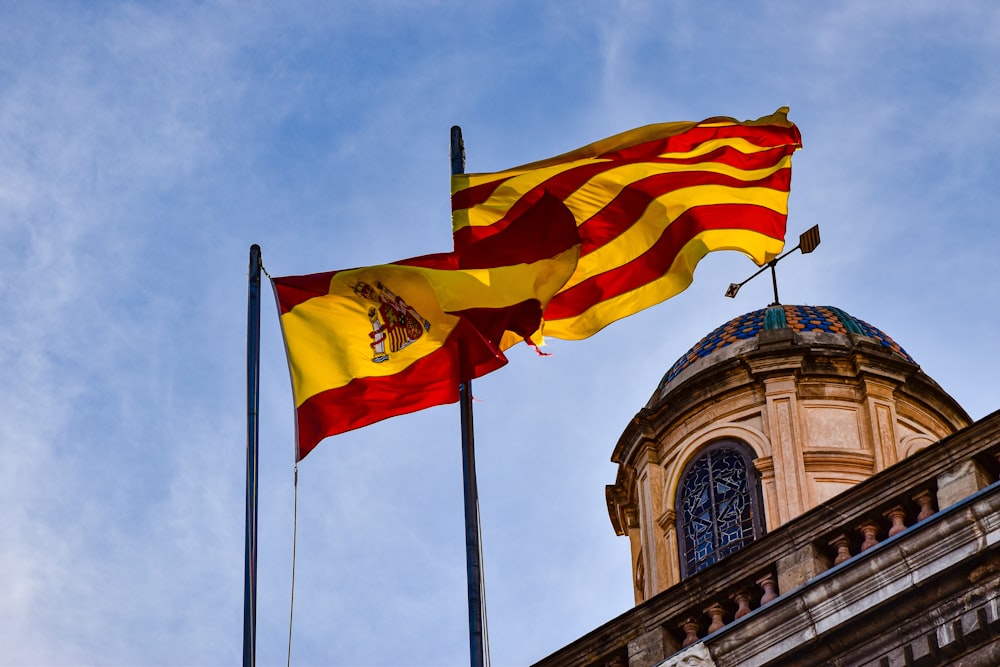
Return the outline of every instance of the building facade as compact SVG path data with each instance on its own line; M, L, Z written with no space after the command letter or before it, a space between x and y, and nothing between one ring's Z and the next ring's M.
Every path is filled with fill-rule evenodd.
M605 490L615 533L628 537L631 547L635 608L538 663L545 666L646 667L660 665L1000 665L1000 486L1000 412L972 424L964 410L885 332L836 308L776 305L738 317L710 333L670 368L650 399L626 427L611 456L618 467L615 483Z

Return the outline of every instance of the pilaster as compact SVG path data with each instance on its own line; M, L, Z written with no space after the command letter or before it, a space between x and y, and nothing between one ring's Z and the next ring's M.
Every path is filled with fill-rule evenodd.
M639 521L641 529L641 537L645 579L644 597L647 598L664 588L663 583L669 580L667 559L659 539L656 520L662 514L663 470L660 465L656 450L652 445L647 445L637 458L636 464L638 487Z
M803 477L798 400L796 394L796 384L793 376L766 378L764 382L767 409L769 437L772 444L772 455L775 478L774 483L777 502L778 526L808 510Z
M865 402L871 426L869 431L872 438L872 447L877 472L896 463L900 457L898 449L899 438L896 432L895 426L897 419L895 410L894 385L867 376L863 381L866 398Z

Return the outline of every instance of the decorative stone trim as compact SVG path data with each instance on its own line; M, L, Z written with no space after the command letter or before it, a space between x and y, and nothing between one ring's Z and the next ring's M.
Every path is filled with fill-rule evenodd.
M1000 658L1000 598L994 597L963 612L959 616L946 618L938 625L871 661L866 667L892 667L899 665L909 667L934 667L947 664L966 665L997 665Z
M999 665L1000 648L1000 484L995 484L935 513L940 478L961 462L977 458L993 478L998 473L994 458L1000 451L1000 416L998 412L861 483L764 536L749 546L644 602L538 662L536 667L599 667L628 653L628 667L685 665L676 651L688 634L682 622L690 618L696 638L685 650L707 645L715 667L752 667L756 665L852 665L868 667L952 664ZM899 506L904 510L907 529L859 553L860 536L854 529L868 519L884 537L892 526L891 512ZM780 596L761 608L757 580L770 571L779 583ZM703 634L713 619L705 612L715 603L725 608L723 620L733 619L709 636ZM800 567L803 558L815 560L817 575L789 579L788 567ZM641 657L625 648L646 635L659 638ZM959 661L974 653L977 661L955 662L946 656L960 647ZM843 544L847 559L828 569ZM982 645L971 644L987 635Z
M874 467L874 457L870 454L847 451L831 451L827 450L819 451L803 451L803 462L805 470L811 472L843 472L870 475Z
M672 508L668 508L657 518L657 524L665 533L671 530L675 529L676 515L676 511Z
M762 476L767 476L769 475L773 476L774 472L774 464L772 456L761 456L753 460L753 463L755 467Z
M706 646L702 643L697 643L690 646L684 650L675 654L655 667L716 667L716 664Z

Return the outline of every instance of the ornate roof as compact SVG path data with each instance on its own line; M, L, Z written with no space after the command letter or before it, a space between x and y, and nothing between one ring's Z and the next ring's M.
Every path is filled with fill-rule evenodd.
M916 363L908 353L883 331L837 308L829 306L780 305L754 311L735 318L712 331L673 364L660 383L660 389L692 364L738 341L754 338L763 330L790 329L796 332L818 331L842 335L853 334L867 337L891 352L911 363Z

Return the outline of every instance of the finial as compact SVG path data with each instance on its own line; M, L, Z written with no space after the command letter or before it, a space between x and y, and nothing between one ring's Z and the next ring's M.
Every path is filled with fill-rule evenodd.
M725 293L726 297L734 298L741 287L769 267L771 271L774 301L770 306L780 305L778 294L776 272L775 268L778 262L797 250L801 250L802 254L811 253L820 243L819 225L815 225L799 236L799 245L784 254L771 260L762 268L740 283L731 283Z

